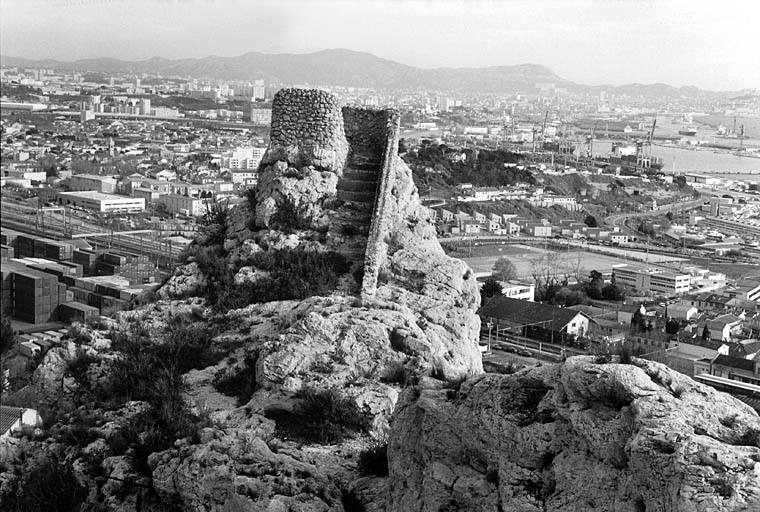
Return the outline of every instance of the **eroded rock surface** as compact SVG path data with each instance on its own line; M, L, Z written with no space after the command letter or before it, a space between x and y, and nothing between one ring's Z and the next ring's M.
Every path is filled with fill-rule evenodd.
M649 511L760 511L760 418L751 408L729 396L699 384L659 364L637 359L633 365L596 364L591 356L570 358L566 363L530 369L511 375L483 375L464 382L458 392L450 389L406 389L395 414L389 450L390 472L388 512L457 510L466 511L578 511L597 510L630 512Z

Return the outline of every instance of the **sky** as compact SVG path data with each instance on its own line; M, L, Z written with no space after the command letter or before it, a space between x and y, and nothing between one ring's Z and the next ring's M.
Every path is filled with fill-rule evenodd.
M563 78L588 85L661 82L676 86L693 85L708 90L760 89L760 0L744 0L307 0L0 0L0 51L3 55L40 59L72 60L96 57L142 60L157 56L174 59L210 56L236 56L252 51L268 53L305 53L332 48L348 48L418 67L478 67L532 63L546 66Z

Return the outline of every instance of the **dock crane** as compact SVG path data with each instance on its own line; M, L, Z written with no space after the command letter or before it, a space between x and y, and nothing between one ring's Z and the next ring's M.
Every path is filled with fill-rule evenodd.
M657 115L655 114L652 124L652 126L645 139L641 144L637 144L637 168L651 168L652 158L651 153L654 133L657 121Z

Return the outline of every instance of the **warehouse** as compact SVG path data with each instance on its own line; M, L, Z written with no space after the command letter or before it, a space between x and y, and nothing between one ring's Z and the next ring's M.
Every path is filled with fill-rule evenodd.
M145 199L122 196L93 191L84 191L80 192L58 192L58 203L69 206L74 206L100 212L142 212L145 208Z

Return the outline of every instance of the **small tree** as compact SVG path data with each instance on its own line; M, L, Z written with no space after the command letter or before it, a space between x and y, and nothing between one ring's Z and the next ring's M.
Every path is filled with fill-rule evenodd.
M508 281L514 279L516 276L516 269L513 263L507 258L503 256L498 258L494 264L492 274L494 278L503 281Z
M643 332L647 330L647 324L646 319L640 308L634 312L632 317L631 324L635 332Z
M598 223L596 218L590 214L585 217L584 222L588 227L598 227Z
M485 304L489 299L495 296L501 295L503 291L501 284L496 280L492 278L488 278L484 283L481 289L481 304Z
M602 294L605 300L617 301L621 301L625 299L625 293L623 289L615 284L611 283L606 285L602 288Z
M9 318L4 316L0 321L0 354L3 354L14 346L16 339L16 333L12 326Z
M669 318L666 323L665 329L667 334L677 334L680 328L680 324L679 321L674 318Z
M592 270L590 274L590 278L589 282L585 285L585 292L590 298L598 300L604 298L603 294L604 282L604 278L602 274L596 270Z
M705 324L701 337L703 341L710 341L711 339L711 335L710 330L707 324Z

